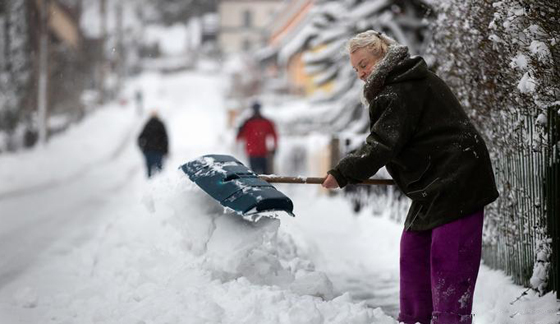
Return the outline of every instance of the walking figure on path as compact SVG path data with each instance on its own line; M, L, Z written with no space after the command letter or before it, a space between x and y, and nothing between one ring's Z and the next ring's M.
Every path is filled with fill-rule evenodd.
M142 115L143 111L143 95L142 91L138 89L137 91L136 89L135 96L136 110L138 115Z
M252 107L253 115L245 121L243 125L239 128L236 139L238 140L245 140L245 150L248 157L251 169L258 174L271 174L274 155L278 145L278 137L276 132L274 123L260 114L261 106L259 102L255 102ZM267 139L270 139L271 137L273 141L273 146L269 149L267 146Z
M147 174L148 178L152 177L154 173L163 170L163 159L168 153L168 138L165 126L158 116L157 112L154 111L142 131L138 138L138 145L144 155L147 169Z
M428 69L425 60L419 56L409 57L408 48L381 33L370 30L357 35L348 42L351 63L359 78L364 81L363 97L369 106L370 132L361 148L343 158L328 174L323 184L325 188L337 188L369 179L384 165L403 193L412 200L401 237L400 256L400 308L399 321L408 324L472 324L472 308L474 291L480 265L484 206L496 200L498 196L490 158L483 138L470 121L459 102L446 84Z

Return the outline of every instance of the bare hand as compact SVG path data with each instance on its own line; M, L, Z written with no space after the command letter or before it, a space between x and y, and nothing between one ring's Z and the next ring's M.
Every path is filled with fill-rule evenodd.
M334 189L339 188L339 185L335 178L330 174L328 174L326 178L322 184L322 187L329 189Z

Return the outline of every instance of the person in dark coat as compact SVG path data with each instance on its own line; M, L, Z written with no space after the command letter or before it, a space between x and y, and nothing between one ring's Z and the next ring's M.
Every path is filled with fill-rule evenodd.
M156 112L153 112L150 118L147 122L138 138L138 144L145 158L148 178L152 177L155 172L163 170L163 159L168 153L168 138L165 126L158 116Z
M483 138L473 125L449 87L437 76L429 70L423 58L409 56L407 47L399 44L382 33L367 31L357 35L348 42L350 60L360 79L364 81L363 99L369 107L370 132L361 148L343 158L327 175L323 184L325 188L339 188L368 179L384 165L397 185L412 201L401 238L400 257L400 308L399 321L406 323L437 324L471 323L473 296L481 258L483 215L484 206L496 200L498 196L490 158Z
M250 118L246 120L242 126L238 130L236 140L245 140L245 150L248 157L251 168L256 174L268 174L272 173L272 160L275 152L278 146L278 137L276 132L274 123L260 114L261 104L256 101L252 106L253 114ZM273 145L270 150L267 146L267 139L272 137Z

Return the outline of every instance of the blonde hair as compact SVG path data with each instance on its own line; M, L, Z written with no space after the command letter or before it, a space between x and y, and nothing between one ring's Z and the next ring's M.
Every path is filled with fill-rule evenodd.
M374 56L382 58L387 54L388 47L392 45L398 44L395 40L382 33L373 30L369 30L358 34L351 38L348 42L346 47L349 54L351 54L360 49L365 48L373 54Z

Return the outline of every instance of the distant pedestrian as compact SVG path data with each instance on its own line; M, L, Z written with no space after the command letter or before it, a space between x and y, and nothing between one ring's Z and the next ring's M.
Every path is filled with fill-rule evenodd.
M147 169L147 175L149 179L154 173L163 169L163 159L168 153L168 138L165 126L158 116L156 111L154 111L142 131L138 138L138 145L144 155Z
M137 113L138 115L142 115L143 111L143 95L142 91L138 89L135 94L135 100Z
M259 102L255 102L252 106L253 114L250 118L245 121L243 125L239 129L237 135L237 140L245 140L245 150L248 157L251 169L258 174L268 174L272 173L272 161L274 157L274 154L278 146L278 137L276 132L274 123L260 114L261 106ZM267 140L272 139L273 144L270 149L267 145Z
M459 102L445 82L428 69L425 60L418 56L410 57L407 47L376 31L366 31L355 36L348 43L350 61L359 78L365 82L363 96L369 105L370 133L360 148L342 159L328 174L323 184L325 188L337 188L368 179L384 166L403 193L412 200L401 237L400 256L400 312L398 320L407 324L471 324L474 291L481 260L481 252L484 206L497 199L498 195L489 154L481 134L476 130Z

